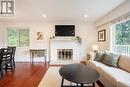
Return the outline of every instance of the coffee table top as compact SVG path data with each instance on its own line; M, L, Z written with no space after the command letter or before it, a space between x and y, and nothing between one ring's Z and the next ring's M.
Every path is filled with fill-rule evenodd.
M99 79L100 76L99 73L95 70L85 65L76 63L77 64L72 64L66 65L61 68L60 68L59 72L63 79L65 79L69 81L77 83L84 84L89 83L87 84L95 82Z

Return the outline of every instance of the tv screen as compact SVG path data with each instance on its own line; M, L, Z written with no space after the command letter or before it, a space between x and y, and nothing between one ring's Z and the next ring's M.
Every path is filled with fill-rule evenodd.
M55 36L75 36L75 25L55 25Z

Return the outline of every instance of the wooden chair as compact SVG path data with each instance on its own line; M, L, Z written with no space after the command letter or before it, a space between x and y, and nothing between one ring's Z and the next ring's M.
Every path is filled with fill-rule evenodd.
M2 65L2 50L0 48L0 78L3 78L3 74Z
M1 77L3 78L3 74L4 70L3 72L4 69L7 73L7 70L11 70L13 73L14 68L12 60L12 56L13 52L10 48L2 48L1 51L1 60L0 58L1 62L0 60L1 64L0 65L1 65L0 69L1 73Z
M12 51L12 57L11 55L12 59L12 60L14 68L15 68L15 61L14 56L15 58L16 47L14 47L8 46L8 49L9 47Z

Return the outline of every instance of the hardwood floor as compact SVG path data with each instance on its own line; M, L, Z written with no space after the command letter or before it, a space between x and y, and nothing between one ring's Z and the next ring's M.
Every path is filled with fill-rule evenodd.
M3 79L0 80L0 87L38 87L38 85L45 74L49 67L49 64L47 62L46 66L44 63L33 63L35 64L29 63L16 63L16 68L14 72L15 73L11 73L11 71L9 71L5 74ZM105 87L99 82L97 82L100 87ZM54 66L55 67L60 65L50 65L50 66Z
M27 63L16 63L16 68L13 74L9 71L8 70L7 74L5 74L3 79L1 80L0 81L0 87L37 87L41 80L45 74L49 66L47 65L49 64L45 65L43 64L45 63L33 63L35 64Z

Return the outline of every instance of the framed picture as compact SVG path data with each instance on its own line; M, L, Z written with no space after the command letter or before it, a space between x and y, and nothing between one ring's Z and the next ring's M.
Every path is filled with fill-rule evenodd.
M106 40L106 30L104 29L105 30L98 31L98 42L102 42Z
M43 32L37 32L37 40L43 40Z

